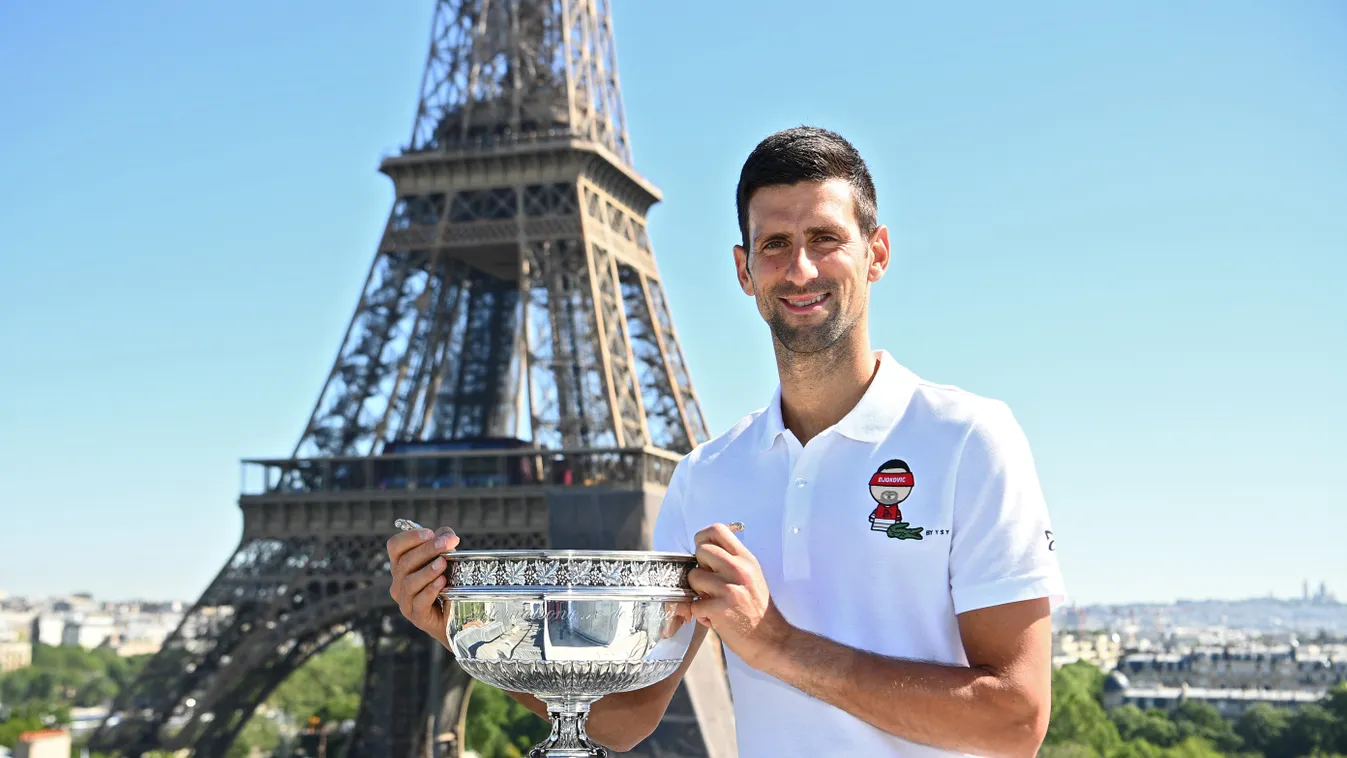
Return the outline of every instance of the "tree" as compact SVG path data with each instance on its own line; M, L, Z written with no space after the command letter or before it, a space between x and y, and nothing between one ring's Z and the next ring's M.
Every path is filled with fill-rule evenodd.
M1340 753L1347 754L1347 682L1342 682L1332 689L1323 704L1326 711L1331 714L1336 723L1335 750Z
M306 723L310 717L317 715L324 721L342 721L356 718L364 674L365 656L363 647L347 636L332 643L326 648L312 657L292 673L276 688L268 699L267 704L282 712L295 723Z
M1178 728L1181 741L1194 736L1202 739L1209 743L1217 750L1223 753L1233 753L1243 748L1243 741L1233 728L1233 724L1227 720L1209 703L1190 700L1183 700L1169 717Z
M16 747L20 735L25 732L45 728L41 720L34 717L12 717L0 723L0 745L12 749Z
M225 754L225 758L247 758L254 745L264 752L273 752L280 742L279 730L275 722L271 719L254 714L245 725Z
M0 676L0 702L9 705L33 701L52 702L71 702L80 706L93 706L109 702L121 688L133 680L150 656L121 657L113 650L102 648L87 650L78 646L54 646L39 644L34 646L31 666Z
M1217 749L1209 742L1201 737L1189 736L1177 745L1164 752L1165 758L1222 758L1227 754Z
M1283 756L1287 758L1326 754L1334 752L1340 725L1329 710L1317 703L1311 703L1299 707L1291 717L1286 728L1280 735L1276 743L1268 753L1269 758Z
M1258 703L1248 709L1239 717L1234 726L1235 732L1242 738L1247 749L1270 758L1280 758L1274 751L1290 721L1290 714L1284 709L1277 708L1265 703Z
M1053 744L1045 744L1037 754L1037 758L1101 758L1098 752L1089 747L1072 742Z
M473 682L465 726L465 746L485 758L519 758L527 754L531 748L550 734L550 724L525 708L503 691L480 682Z
M1119 707L1108 715L1117 728L1122 740L1127 741L1141 740L1159 747L1168 747L1181 742L1180 728L1171 721L1166 713L1158 709L1143 710L1131 704Z
M1167 750L1143 739L1132 739L1125 743L1107 758L1165 758L1169 754Z
M1051 745L1063 745L1070 743L1091 748L1097 755L1108 756L1123 744L1117 728L1108 718L1099 699L1102 689L1103 675L1096 666L1082 662L1076 662L1062 667L1053 672L1051 713L1045 743Z
M0 745L13 749L21 733L34 730L64 726L70 724L70 712L68 706L46 702L31 702L21 704L10 709L7 720L0 722Z

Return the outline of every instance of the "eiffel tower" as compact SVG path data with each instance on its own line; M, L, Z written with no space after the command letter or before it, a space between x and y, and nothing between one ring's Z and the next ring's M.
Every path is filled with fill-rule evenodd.
M432 758L462 754L464 721L472 682L439 644L406 623L391 600L385 543L398 516L457 529L464 549L649 549L653 520L674 465L707 434L646 231L645 216L661 194L633 169L607 0L436 0L427 62L410 142L379 169L392 180L397 197L343 342L290 458L244 461L243 533L237 549L134 683L124 688L91 739L91 749L127 755L184 750L202 758L222 757L259 706L285 678L335 639L354 631L365 644L366 666L357 718L343 753L351 758ZM718 644L705 645L655 733L629 755L730 757L735 752L728 688Z

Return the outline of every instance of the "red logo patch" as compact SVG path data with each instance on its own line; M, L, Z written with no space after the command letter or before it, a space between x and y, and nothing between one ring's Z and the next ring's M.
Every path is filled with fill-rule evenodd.
M871 530L883 532L891 538L902 540L912 539L919 540L923 539L923 528L912 526L903 519L899 506L910 494L915 482L914 475L906 463L898 458L883 463L870 478L868 484L870 495L877 505L869 516Z

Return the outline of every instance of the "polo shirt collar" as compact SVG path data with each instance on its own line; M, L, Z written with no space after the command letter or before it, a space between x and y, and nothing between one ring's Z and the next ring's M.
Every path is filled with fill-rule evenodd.
M877 443L884 439L907 408L918 381L914 374L895 360L886 350L877 350L876 355L880 365L872 382L855 407L829 430L860 442ZM782 388L779 382L772 399L759 419L760 431L760 451L769 450L785 432L781 409Z

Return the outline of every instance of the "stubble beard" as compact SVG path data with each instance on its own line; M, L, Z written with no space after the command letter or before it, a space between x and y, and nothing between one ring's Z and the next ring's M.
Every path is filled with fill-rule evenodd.
M804 358L829 352L840 344L854 325L854 320L848 320L843 305L839 302L830 303L835 308L822 323L800 325L789 323L790 314L785 312L778 299L779 295L774 293L759 305L769 314L766 320L775 341L780 347L778 351L783 359ZM837 290L831 288L832 299L836 300Z

